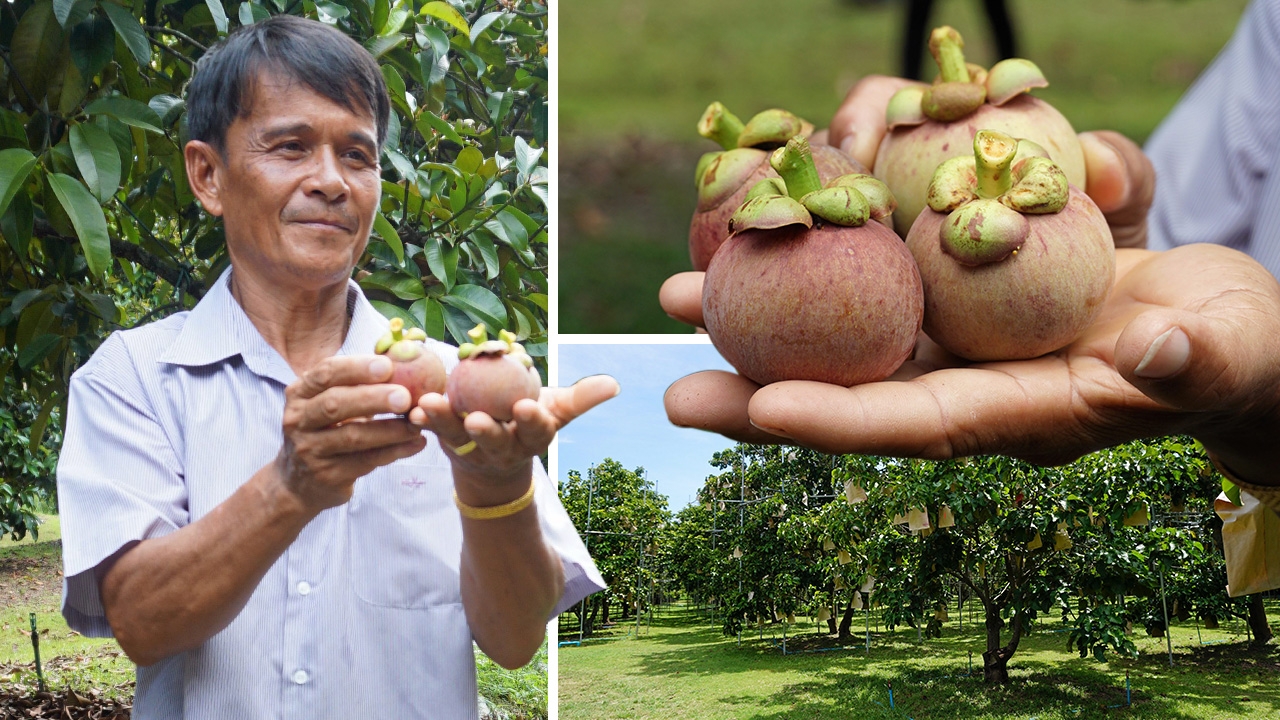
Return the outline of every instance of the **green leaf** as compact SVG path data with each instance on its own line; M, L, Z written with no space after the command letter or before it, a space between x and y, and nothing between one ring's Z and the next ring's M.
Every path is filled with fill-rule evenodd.
M416 178L416 169L410 161L406 157L396 150L389 147L383 150L401 177L407 180L411 178Z
M238 17L242 25L250 25L268 19L271 15L266 8L251 2L245 2L241 4L238 13Z
M59 404L61 397L59 393L51 392L49 396L45 399L41 409L33 421L29 431L28 440L28 449L34 452L41 444L52 411Z
M206 4L210 12L219 35L225 35L228 30L228 18L223 7L221 0L206 0Z
M471 174L476 173L484 160L483 154L477 148L470 146L466 146L458 155L454 163L459 169L466 173Z
M429 111L422 111L416 123L417 130L425 137L430 137L432 130L439 132L444 138L461 146L467 146L462 138L450 124Z
M73 27L69 44L72 59L83 78L94 78L110 61L114 53L116 32L108 18L94 15L85 19Z
M492 241L480 234L476 234L471 237L474 244L479 250L486 269L486 279L491 280L497 277L501 268L498 257L497 251Z
M106 204L115 193L119 186L121 177L120 158L117 147L107 132L91 124L82 124L71 126L70 133L70 144L82 177L100 203Z
M380 58L406 40L404 35L397 34L390 36L377 36L366 41L364 45L366 49L376 58Z
M421 282L399 270L379 270L363 278L359 283L363 288L384 290L391 293L404 300L415 300L425 296L425 291Z
M164 134L160 128L161 120L154 110L147 105L137 100L128 97L116 95L97 99L84 108L84 112L89 115L96 115L100 114L110 116L128 125L159 134Z
M430 48L433 52L433 56L430 62L435 62L435 58L447 55L450 48L450 43L449 36L440 28L430 24L421 24L418 28L419 32L425 37Z
M335 2L331 2L327 0L320 0L314 4L321 13L336 21L348 17L350 12L347 8ZM325 19L321 18L322 22Z
M442 312L446 329L456 344L470 342L467 332L474 327L476 321L457 308L447 305L441 305Z
M15 194L21 189L31 171L35 167L37 160L33 154L23 148L11 148L0 152L0 215L4 215Z
M1243 506L1240 496L1240 488L1224 477L1221 482L1222 491L1225 493L1232 504L1238 506Z
M470 32L465 18L452 6L446 2L434 1L425 4L420 11L421 15L437 18L451 25L459 31L462 35L467 36Z
M484 223L484 227L491 232L503 242L517 251L528 251L529 247L527 230L517 218L503 211L502 213Z
M398 34L406 21L412 13L412 4L401 0L389 11L387 19L384 25L379 29L377 34L386 36Z
M533 303L546 312L548 311L548 297L546 294L538 293L531 293L525 296L528 301Z
M492 12L481 16L471 28L469 35L470 42L474 45L478 36L497 20L503 17L507 13L503 12Z
M391 303L377 300L369 300L370 304L376 309L385 317L389 319L397 317L401 318L407 326L414 327L420 327L419 323L413 315L404 309Z
M169 126L185 108L185 101L173 94L161 93L150 98L146 104L160 117L162 126Z
M406 90L406 86L404 81L397 70L392 65L383 65L380 69L392 100L399 100L403 103Z
M133 15L131 10L105 0L100 5L115 27L117 32L134 57L140 68L144 68L149 65L151 58L151 51L149 42L139 22Z
M29 242L32 236L34 227L34 208L30 198L26 192L19 192L13 196L7 212L0 216L0 230L11 247L19 258L27 258Z
M55 16L63 28L77 25L87 17L95 4L96 0L54 0L53 7Z
M437 238L429 238L424 246L424 253L427 258L428 266L433 276L443 284L448 292L455 284L459 256L457 248L442 248L442 242Z
M425 330L428 336L437 339L443 340L445 331L443 308L439 301L434 298L426 297L413 303L409 311L419 322L419 326Z
M462 311L475 322L484 322L494 333L507 325L507 313L502 301L488 288L477 285L461 284L452 288L447 295L442 297L441 301Z
M536 164L543 152L543 148L534 149L529 146L523 137L516 136L514 146L517 169L522 176L527 176Z
M10 60L18 77L22 79L22 84L10 81L11 88L28 111L36 110L45 97L49 87L50 75L57 66L63 43L63 30L56 19L51 3L38 3L31 6L22 16L13 32L10 50ZM35 97L29 97L23 90L24 86Z
M396 230L384 216L381 212L375 213L373 227L376 232L387 244L391 248L400 264L403 265L405 261L403 243Z
M73 224L85 254L85 258L91 274L97 276L104 276L109 269L111 262L111 250L105 217L100 206L82 183L76 179L59 173L51 173L47 178L54 193Z
M17 359L19 367L27 371L48 356L63 338L63 336L49 333L45 333L35 337L19 351Z

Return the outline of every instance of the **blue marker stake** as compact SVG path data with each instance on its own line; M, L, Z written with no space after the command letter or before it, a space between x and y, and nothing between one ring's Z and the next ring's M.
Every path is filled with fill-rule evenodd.
M893 696L892 685L890 681L888 684L889 706L893 710L895 706Z

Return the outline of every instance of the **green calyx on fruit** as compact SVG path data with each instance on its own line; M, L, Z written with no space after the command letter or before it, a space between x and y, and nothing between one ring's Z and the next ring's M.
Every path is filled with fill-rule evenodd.
M718 102L712 102L698 122L699 134L720 144L723 150L704 154L699 160L695 173L695 182L698 189L698 210L705 210L716 207L740 187L764 160L768 150L785 145L788 140L797 135L809 136L814 129L812 124L785 110L769 109L756 114L745 124Z
M482 323L469 330L467 334L470 341L461 345L458 350L458 356L461 361L472 357L484 355L509 355L520 362L524 367L529 368L533 367L532 359L522 345L516 342L516 335L504 329L499 331L497 339L489 341L486 326Z
M940 71L938 78L930 88L915 86L902 89L891 98L886 114L886 122L890 129L906 125L918 125L930 119L940 122L953 122L971 114L984 104L1003 105L1019 95L1032 89L1049 85L1044 75L1034 63L1025 59L1007 59L999 62L989 70L965 61L963 53L963 40L959 33L947 25L932 30L929 47Z
M973 266L1004 260L1017 252L1028 236L1029 225L1024 215L1057 213L1066 206L1071 192L1066 177L1059 167L1046 157L1040 146L992 130L981 130L974 137L974 157L952 158L938 167L928 191L927 205L936 212L950 213L940 228L942 250L962 264Z
M408 343L402 343L402 341L424 341L428 338L426 334L421 328L410 328L405 331L403 319L397 317L389 320L389 330L377 342L375 346L375 353L391 355L394 359L403 360L411 359L417 356L418 352L417 348Z
M772 229L794 224L813 227L813 216L834 224L854 227L863 225L870 219L878 219L891 214L897 205L885 184L868 175L856 174L838 176L823 186L820 181L808 141L802 136L795 136L785 146L774 151L770 158L771 166L781 177L762 180L749 191L744 203L732 216L729 223L731 233L752 229Z

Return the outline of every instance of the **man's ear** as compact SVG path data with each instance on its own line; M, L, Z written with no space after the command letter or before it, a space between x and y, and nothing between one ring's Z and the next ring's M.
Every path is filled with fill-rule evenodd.
M214 216L221 216L223 212L221 186L224 178L221 153L208 143L197 140L190 140L184 148L184 158L188 182L193 193L207 212Z

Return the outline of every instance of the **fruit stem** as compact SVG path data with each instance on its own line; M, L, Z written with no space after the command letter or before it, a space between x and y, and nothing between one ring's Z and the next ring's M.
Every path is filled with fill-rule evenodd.
M389 321L389 327L392 337L393 342L400 342L403 338L403 320L397 316Z
M795 136L789 140L785 146L774 151L770 158L771 166L782 178L786 185L788 196L798 201L807 194L821 189L822 185L813 159L809 142L802 136Z
M718 143L724 150L730 150L738 147L738 140L744 128L744 124L740 119L725 108L722 103L717 101L710 104L698 123L698 130L699 134Z
M1018 143L1013 137L991 130L982 130L975 135L974 146L977 181L976 193L980 198L989 199L999 197L1008 191L1012 185L1011 165L1017 153Z
M963 52L963 39L955 29L949 26L936 27L931 33L929 44L930 52L939 68L942 81L967 83L971 80Z
M476 326L466 333L473 343L478 345L487 339L487 334L485 325L481 323Z

